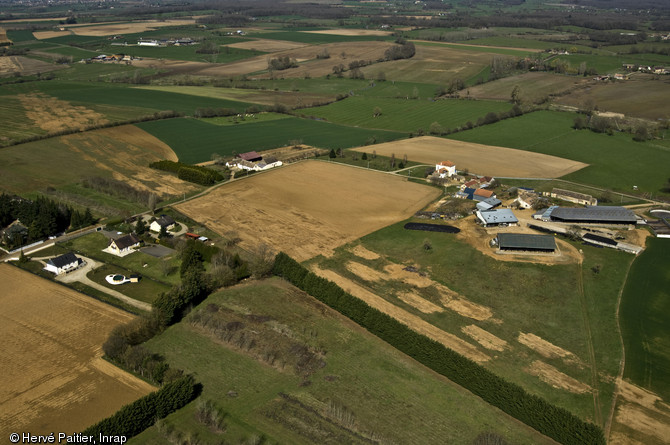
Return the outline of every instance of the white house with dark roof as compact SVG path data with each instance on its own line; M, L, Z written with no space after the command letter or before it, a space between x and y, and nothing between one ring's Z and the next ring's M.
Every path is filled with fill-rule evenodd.
M149 229L154 232L160 232L164 226L167 231L175 227L176 222L173 218L168 215L161 215L160 217L153 221L150 225Z
M111 239L110 243L106 249L103 249L103 251L114 255L122 257L130 254L134 252L135 248L139 247L141 243L141 239L133 234L128 234L116 239Z
M81 260L74 255L71 251L60 256L52 258L46 261L46 266L44 269L57 275L68 272L77 268L80 264Z

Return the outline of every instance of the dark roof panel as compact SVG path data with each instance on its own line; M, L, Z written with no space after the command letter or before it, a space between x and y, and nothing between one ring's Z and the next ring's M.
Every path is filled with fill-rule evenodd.
M60 268L66 265L74 263L79 261L73 252L69 252L59 256L48 260L48 263L58 268Z
M602 222L625 223L636 224L636 219L635 214L630 210L623 207L611 206L613 207L597 206L586 206L586 208L577 208L559 207L554 209L551 213L551 218L556 219L570 221L597 222Z
M526 249L533 250L555 250L556 246L554 237L550 235L541 235L514 233L498 233L497 237L500 248Z

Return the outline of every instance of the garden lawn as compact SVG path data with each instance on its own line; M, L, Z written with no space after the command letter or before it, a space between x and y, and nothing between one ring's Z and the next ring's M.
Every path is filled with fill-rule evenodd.
M160 294L169 291L170 286L158 282L146 277L142 277L138 283L125 283L121 285L113 285L108 283L105 278L108 275L124 275L127 279L131 275L137 273L134 271L130 271L117 266L105 264L88 273L87 277L95 282L108 288L119 292L131 298L151 304Z

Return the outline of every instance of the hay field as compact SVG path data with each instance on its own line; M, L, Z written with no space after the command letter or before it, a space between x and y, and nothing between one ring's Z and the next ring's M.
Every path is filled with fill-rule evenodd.
M11 41L7 36L6 31L5 29L0 27L0 44L7 43L11 43Z
M274 52L290 50L310 45L309 44L296 42L265 39L256 39L253 40L224 45L225 46L233 48L249 50L256 50L266 52Z
M59 31L55 31L34 31L33 36L38 40L42 40L71 35L73 35L72 31L67 30Z
M596 104L600 111L621 113L627 116L654 120L661 119L670 119L670 79L661 77L656 80L652 75L637 75L626 81L616 82L599 82L587 88L575 90L572 94L561 97L555 101L558 103L584 109L589 103Z
M393 33L389 31L376 30L360 29L329 29L325 30L303 31L307 33L320 34L333 35L346 36L387 36Z
M74 34L84 36L107 36L119 34L131 34L155 30L158 28L172 26L183 26L196 24L194 19L172 19L162 21L154 20L150 20L138 22L124 23L106 23L89 26L91 25L67 26Z
M589 165L583 163L553 156L502 147L484 145L428 136L362 147L354 149L360 152L371 153L375 150L378 155L387 156L395 154L397 158L407 154L409 160L429 164L435 164L445 160L449 160L455 163L458 170L468 169L471 173L501 177L557 178L581 169Z
M507 77L483 84L470 87L468 89L470 97L477 99L496 100L510 100L513 89L518 85L521 91L520 98L524 103L531 102L535 102L544 98L551 94L557 94L566 92L574 88L588 83L590 80L573 76L566 76L557 74L534 72L530 72L515 76Z
M287 78L304 77L309 74L312 78L332 74L332 67L341 63L346 66L352 61L365 60L376 60L384 56L384 51L394 44L387 42L378 42L344 42L319 45L304 46L293 49L256 57L235 62L220 66L214 66L200 70L197 74L214 76L221 75L234 75L249 74L267 70L269 58L287 56L300 62L298 67L275 72L274 76L280 78ZM317 55L325 49L332 55L327 59L317 59ZM264 73L255 77L262 78L270 78L270 73ZM344 59L342 53L346 54Z
M440 84L444 84L458 78L465 81L477 75L487 68L491 62L492 54L479 51L471 51L439 46L416 45L416 55L410 59L397 60L375 64L361 69L367 78L375 78L380 71L385 73L387 81L401 81Z
M129 125L69 135L3 148L0 152L0 174L3 178L2 190L13 193L23 193L45 189L50 186L58 188L81 181L86 178L93 176L113 177L139 189L153 191L159 194L179 195L198 189L196 185L180 180L174 176L148 167L148 163L164 159L177 160L176 154L165 144L155 137L135 126Z
M242 239L242 247L249 248L263 242L278 251L285 251L300 262L321 254L328 255L337 247L409 216L439 195L439 190L407 182L402 178L382 173L325 162L307 161L234 182L218 188L211 193L195 200L176 206L178 210L222 235L233 232Z
M29 432L36 434L78 431L112 414L121 407L154 390L153 386L119 369L103 360L101 346L112 329L118 325L130 321L134 316L79 293L4 263L0 268L0 280L4 284L0 299L0 335L3 339L3 359L0 363L0 437L6 438L10 432Z

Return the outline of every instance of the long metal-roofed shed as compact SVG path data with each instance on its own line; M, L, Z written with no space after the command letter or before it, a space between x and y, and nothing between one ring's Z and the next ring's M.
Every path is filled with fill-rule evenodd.
M587 206L583 208L556 207L550 214L550 219L557 222L603 224L636 224L637 219L634 213L630 210L623 207L614 206L610 207L602 206Z
M550 235L522 234L520 233L497 233L497 240L500 250L548 252L554 252L556 249L556 245L554 237Z
M518 223L518 220L514 214L510 209L494 209L490 210L478 210L476 214L481 223L486 227L488 226L503 225L513 225Z

